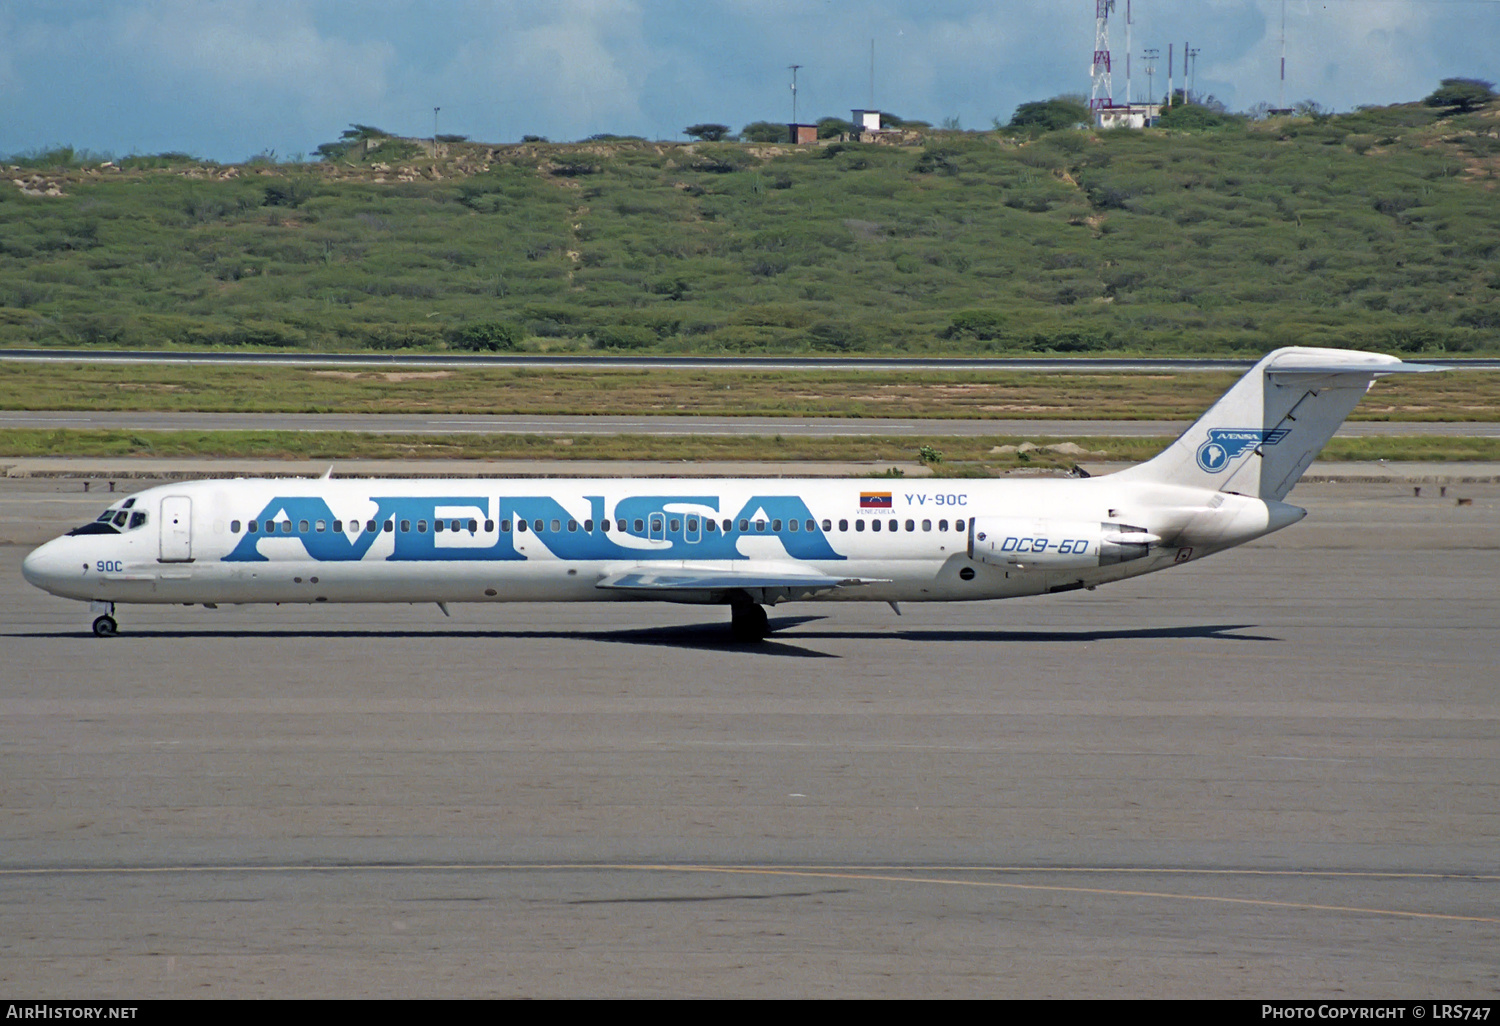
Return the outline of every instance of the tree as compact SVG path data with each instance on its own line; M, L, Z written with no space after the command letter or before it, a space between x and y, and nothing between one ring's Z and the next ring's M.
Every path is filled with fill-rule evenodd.
M1423 100L1424 105L1435 107L1445 107L1456 113L1468 113L1482 108L1496 98L1493 83L1473 78L1448 78L1442 80L1440 87Z
M743 141L761 143L786 143L790 142L788 125L763 121L758 121L745 126L740 133L740 137Z
M1090 120L1090 114L1086 105L1071 98L1057 97L1049 100L1024 103L1017 107L1008 127L1038 131L1050 131L1070 128L1080 123L1087 124Z
M856 128L852 122L836 117L825 117L817 120L817 138L826 139L855 134Z
M1232 116L1197 103L1186 103L1163 109L1157 121L1158 127L1180 129L1202 129L1219 127L1231 123L1235 120Z
M683 130L688 136L709 142L715 142L722 141L729 132L729 127L725 124L705 123L689 126Z
M326 160L333 161L349 157L357 148L359 157L365 156L373 143L378 144L391 137L389 133L374 126L354 123L350 128L342 132L339 142L321 144L315 150Z

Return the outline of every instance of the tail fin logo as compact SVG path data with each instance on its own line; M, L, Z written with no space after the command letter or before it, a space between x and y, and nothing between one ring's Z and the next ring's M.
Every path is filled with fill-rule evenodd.
M1230 463L1250 448L1265 445L1275 445L1289 433L1289 429L1210 429L1208 439L1198 449L1196 455L1197 464L1205 472L1215 474L1224 470Z

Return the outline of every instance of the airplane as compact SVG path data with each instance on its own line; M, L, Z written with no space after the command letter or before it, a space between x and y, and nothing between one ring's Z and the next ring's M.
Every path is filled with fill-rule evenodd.
M752 642L769 636L768 606L803 600L903 602L987 600L1087 589L1196 561L1298 522L1307 511L1281 501L1378 376L1443 369L1369 352L1291 347L1266 355L1178 439L1152 460L1112 474L1080 479L779 480L775 479L332 479L236 479L166 483L120 499L91 522L37 548L22 562L25 579L54 595L89 602L97 637L117 634L116 606L126 604L435 602L446 616L449 602L657 601L729 605L733 637Z

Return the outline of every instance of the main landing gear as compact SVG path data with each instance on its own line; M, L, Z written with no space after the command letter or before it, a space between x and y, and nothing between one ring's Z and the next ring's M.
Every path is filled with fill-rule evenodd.
M103 613L94 619L92 626L93 633L98 637L105 638L115 636L118 632L118 624L113 615L115 605L111 602L97 602L91 604L92 611Z
M737 602L731 604L731 631L734 638L739 641L763 641L770 633L767 614L763 606L753 602Z

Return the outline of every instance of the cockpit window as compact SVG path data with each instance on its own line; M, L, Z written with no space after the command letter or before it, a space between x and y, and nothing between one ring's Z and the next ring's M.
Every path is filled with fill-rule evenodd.
M94 521L67 533L71 536L93 534L117 534L124 530L133 530L144 526L148 521L148 513L144 510L132 511L137 497L131 497L118 506L113 506L103 511Z

